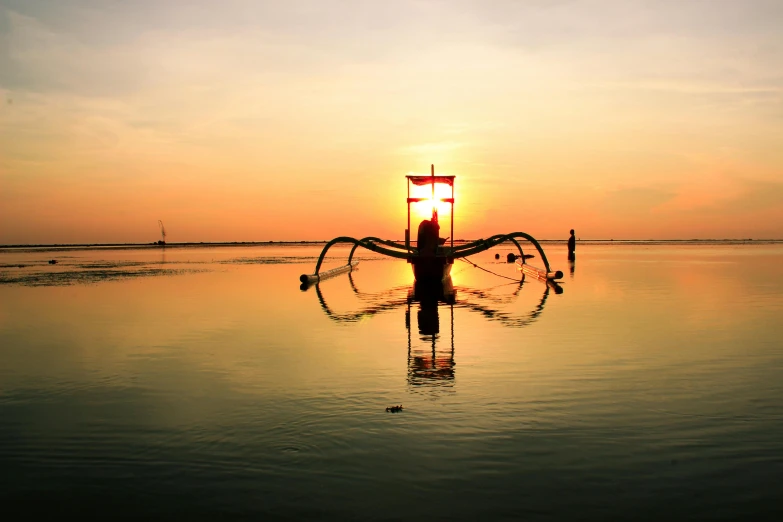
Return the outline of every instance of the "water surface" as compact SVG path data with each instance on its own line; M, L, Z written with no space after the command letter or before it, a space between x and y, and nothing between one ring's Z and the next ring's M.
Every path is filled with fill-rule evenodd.
M783 245L580 245L575 265L567 264L564 244L546 245L553 265L566 273L560 290L530 280L520 284L458 262L453 271L453 294L442 299L415 292L407 263L365 255L358 271L302 291L297 276L312 269L321 246L285 246L89 249L10 249L0 252L0 499L6 509L46 515L136 519L377 520L730 519L783 516L779 494L783 470ZM471 259L482 267L512 279L520 274L489 251ZM348 250L335 249L329 266L336 266ZM400 413L386 413L386 406L403 404Z

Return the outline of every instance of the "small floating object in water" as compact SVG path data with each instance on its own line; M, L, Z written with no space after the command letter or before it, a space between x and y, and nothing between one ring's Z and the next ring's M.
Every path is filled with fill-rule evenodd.
M535 256L531 254L527 254L521 255L523 256L512 254L514 253L509 253L507 256L507 261L508 263L512 263L516 261L516 259L520 259L520 258L525 260L534 258Z
M396 413L403 410L403 406L401 405L395 405L397 406L386 407L386 410L387 412Z
M53 265L58 263L59 262L55 259L52 259L48 261L48 263Z

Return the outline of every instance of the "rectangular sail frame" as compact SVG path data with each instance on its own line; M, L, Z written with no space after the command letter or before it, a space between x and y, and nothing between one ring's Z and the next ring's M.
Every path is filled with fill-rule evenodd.
M421 186L433 184L445 184L453 187L455 176L452 175L448 176L441 175L435 176L429 176L409 175L405 177L413 184L417 186Z
M411 203L415 203L428 200L435 202L435 184L444 184L451 187L451 198L439 198L440 201L451 205L450 222L451 238L451 254L454 250L454 180L456 176L452 175L440 175L436 176L434 170L434 165L431 165L431 173L429 176L415 175L406 175L408 182L407 213L407 227L405 230L405 244L406 250L410 248L411 216ZM418 186L422 186L431 185L432 189L431 198L411 198L411 184ZM437 221L437 210L433 205L433 214L432 219ZM453 263L453 258L449 258L450 262L449 264Z

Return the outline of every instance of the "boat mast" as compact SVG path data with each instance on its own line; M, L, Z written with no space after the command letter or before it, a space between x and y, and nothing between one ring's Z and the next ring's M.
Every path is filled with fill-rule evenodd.
M436 224L438 221L437 205L435 199L435 181L434 168L434 164L431 164L431 184L432 192L431 199L433 207L432 208L432 221Z

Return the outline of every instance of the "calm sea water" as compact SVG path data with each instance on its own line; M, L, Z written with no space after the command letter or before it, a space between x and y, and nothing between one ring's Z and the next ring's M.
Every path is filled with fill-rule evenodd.
M439 297L413 291L411 269L403 262L365 257L358 270L302 291L297 276L312 270L320 245L144 249L8 250L0 252L0 500L4 512L111 519L396 520L657 520L782 519L783 503L783 245L580 245L576 264L569 266L563 244L546 246L554 267L566 272L560 291L531 280L520 285L459 262L453 269L453 291ZM471 259L483 267L513 279L519 273L487 252ZM399 403L404 411L389 414L385 408ZM348 251L335 249L334 267Z

